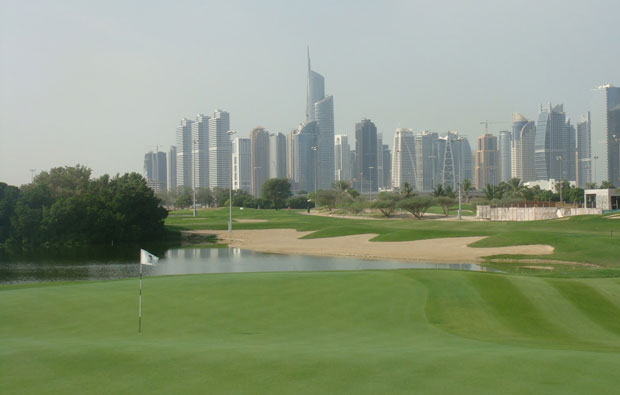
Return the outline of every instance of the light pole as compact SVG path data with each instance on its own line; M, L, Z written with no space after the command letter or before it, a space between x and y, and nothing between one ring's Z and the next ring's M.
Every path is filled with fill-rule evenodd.
M192 177L193 199L193 216L195 217L197 216L196 205L196 191L195 164L195 153L196 149L197 141L196 139L193 140L192 161Z
M460 181L460 174L458 174L458 180L457 184L458 190L458 219L460 222L461 218L461 205L462 201L461 190L462 189Z
M229 214L228 229L228 233L232 233L232 198L233 178L234 170L232 158L232 140L230 141L231 147L231 176L230 180L231 182L229 190ZM237 132L230 130L226 132L228 134L229 138L234 134Z
M564 174L563 163L563 157L561 156L556 156L556 160L560 162L561 170L560 189L560 203L563 203L562 192L563 186L562 182Z
M314 146L310 148L314 151L314 163L315 167L314 172L314 181L315 205L315 209L317 206L317 187L318 167L318 163L317 159L318 155L318 146Z

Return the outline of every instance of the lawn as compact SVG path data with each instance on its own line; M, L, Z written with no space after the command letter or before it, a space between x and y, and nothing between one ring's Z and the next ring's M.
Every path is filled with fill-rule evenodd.
M620 281L616 279L555 279L454 271L400 270L392 271L231 274L158 277L144 279L143 333L137 334L137 279L106 282L0 286L0 393L223 393L313 394L318 393L453 393L470 394L577 393L616 394L620 380L616 372L620 363Z
M317 238L366 233L376 233L375 241L401 241L447 237L472 236L490 236L472 245L476 247L490 247L532 244L547 244L556 248L552 255L519 257L496 257L500 258L530 258L547 259L596 264L605 268L620 269L620 219L609 219L604 216L581 216L545 221L514 222L466 221L414 220L369 220L354 220L304 215L300 212L284 210L276 211L233 208L233 219L262 219L268 222L240 223L235 221L233 229L254 229L289 228L301 231L315 231L307 237ZM168 228L176 230L203 229L227 229L228 209L198 210L198 217L192 217L189 210L173 212L166 221ZM575 267L558 267L557 271L574 271Z

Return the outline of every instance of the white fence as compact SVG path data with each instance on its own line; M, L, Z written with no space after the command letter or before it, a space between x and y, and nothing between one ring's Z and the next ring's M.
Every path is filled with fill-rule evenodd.
M602 210L595 208L566 208L544 207L498 207L492 208L487 205L478 205L476 217L479 219L497 221L527 221L553 219L578 215L591 215L602 214Z

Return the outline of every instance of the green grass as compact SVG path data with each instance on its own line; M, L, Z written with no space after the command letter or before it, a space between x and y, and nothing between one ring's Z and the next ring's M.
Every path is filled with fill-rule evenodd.
M554 279L453 271L401 270L391 271L234 274L157 277L144 279L143 334L137 333L137 279L88 283L44 284L0 287L0 393L202 393L223 394L252 393L281 394L448 393L471 394L575 393L616 394L620 380L616 374L620 361L620 282L617 278L591 279Z
M498 256L498 258L526 258L547 259L596 264L605 268L620 268L620 220L611 220L601 216L581 216L555 220L523 222L451 221L425 220L355 220L302 215L298 212L283 210L277 211L233 208L233 219L263 219L269 222L251 223L233 223L233 229L255 229L288 228L304 231L315 231L307 238L318 238L367 233L374 233L378 235L372 241L401 241L447 237L472 236L490 236L472 245L479 248L534 244L548 244L555 248L553 255L531 256ZM206 229L227 229L228 210L201 210L196 218L189 216L189 210L172 213L166 221L166 225L172 230ZM575 270L566 266L558 266L554 273Z

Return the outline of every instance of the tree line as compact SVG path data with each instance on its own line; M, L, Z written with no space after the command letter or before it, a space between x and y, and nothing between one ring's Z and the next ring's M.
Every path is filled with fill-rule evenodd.
M0 248L11 249L27 249L39 247L69 246L134 242L165 238L164 220L167 216L167 211L161 206L161 202L147 185L146 181L139 173L129 173L112 177L107 174L95 179L91 179L91 169L80 165L73 167L59 167L39 173L31 183L18 187L0 183Z

